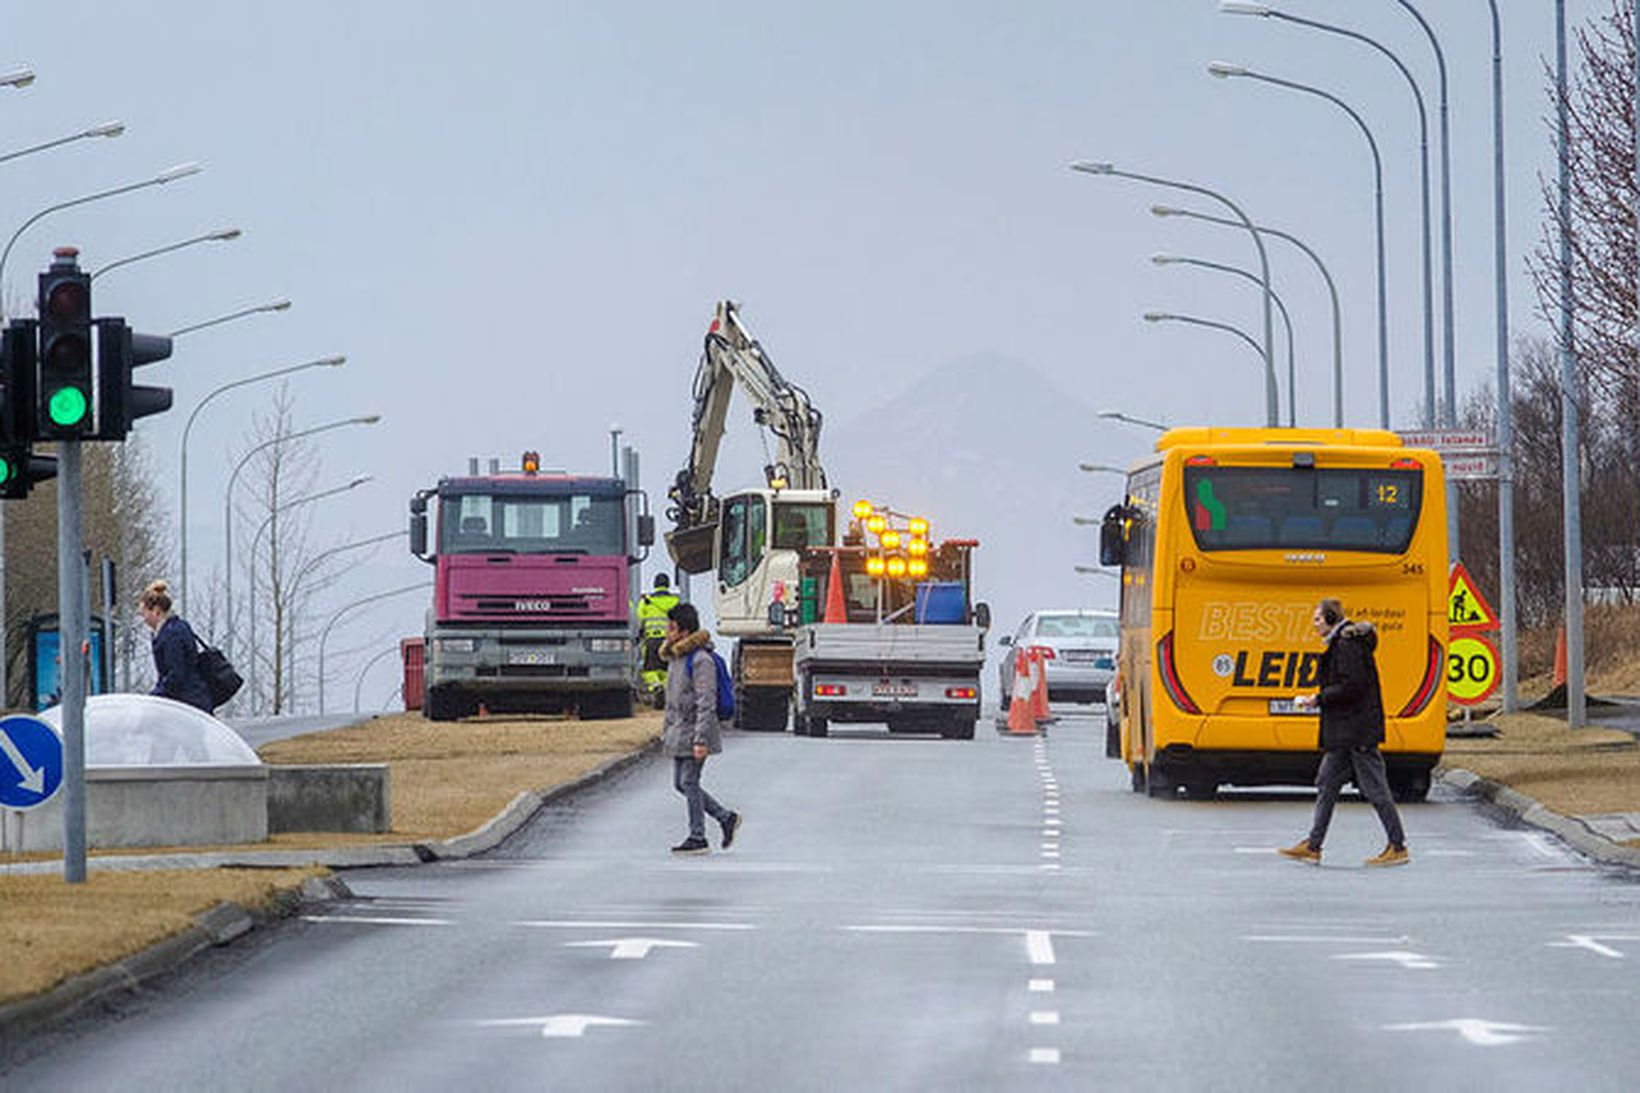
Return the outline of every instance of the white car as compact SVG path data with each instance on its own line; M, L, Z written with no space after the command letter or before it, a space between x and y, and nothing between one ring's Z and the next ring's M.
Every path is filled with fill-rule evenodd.
M1003 635L1000 644L1010 652L1001 659L998 694L1005 699L1012 693L1015 665L1014 648L1037 648L1043 657L1050 702L1105 703L1107 685L1113 676L1120 631L1118 615L1110 610L1081 610L1041 610L1027 616L1013 635Z

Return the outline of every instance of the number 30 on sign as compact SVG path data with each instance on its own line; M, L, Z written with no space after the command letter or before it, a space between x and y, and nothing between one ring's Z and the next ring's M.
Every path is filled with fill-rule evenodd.
M1462 705L1472 705L1483 701L1492 694L1498 684L1498 654L1492 643L1480 635L1466 634L1452 638L1447 651L1447 689L1450 700Z

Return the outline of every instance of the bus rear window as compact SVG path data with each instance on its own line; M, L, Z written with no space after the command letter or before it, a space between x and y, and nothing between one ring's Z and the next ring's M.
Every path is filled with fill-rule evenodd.
M1405 553L1416 527L1421 507L1422 472L1417 470L1325 469L1202 466L1185 468L1184 482L1188 520L1198 547L1203 551L1262 549L1325 549L1393 553Z

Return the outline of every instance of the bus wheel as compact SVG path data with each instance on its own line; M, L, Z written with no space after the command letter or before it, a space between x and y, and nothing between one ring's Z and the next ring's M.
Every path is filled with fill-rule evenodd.
M1146 793L1151 798L1170 798L1176 796L1177 785L1170 777L1151 768L1147 773Z
M1216 797L1218 785L1216 780L1205 778L1197 778L1186 781L1184 789L1187 798L1194 800L1210 800Z
M1430 772L1426 771L1408 771L1404 772L1391 772L1388 778L1393 798L1398 802L1415 803L1426 800L1431 784Z

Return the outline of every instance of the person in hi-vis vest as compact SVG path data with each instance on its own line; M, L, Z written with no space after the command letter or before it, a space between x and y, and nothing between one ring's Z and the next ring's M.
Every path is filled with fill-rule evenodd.
M665 639L668 612L681 601L671 589L669 575L662 571L655 576L653 589L639 598L636 609L640 630L641 654L641 675L644 692L650 703L659 709L664 703L667 671L667 663L660 655L660 648Z

